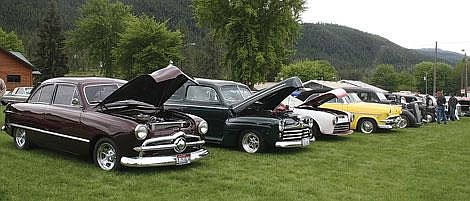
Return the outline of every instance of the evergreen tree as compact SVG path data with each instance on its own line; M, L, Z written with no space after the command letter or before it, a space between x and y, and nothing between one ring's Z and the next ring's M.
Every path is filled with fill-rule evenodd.
M0 26L0 47L6 50L11 51L16 51L24 53L24 49L22 41L19 39L17 35L13 31L9 33L5 32Z
M40 24L38 32L38 36L39 40L37 46L34 63L39 69L41 73L41 80L57 77L63 76L68 72L68 68L66 64L65 43L64 44L65 38L61 23L61 18L58 12L57 4L56 0L51 0L49 6L47 14Z

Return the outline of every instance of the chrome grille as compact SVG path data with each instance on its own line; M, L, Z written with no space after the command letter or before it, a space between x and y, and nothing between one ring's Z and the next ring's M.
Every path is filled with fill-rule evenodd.
M280 134L282 134L281 136L283 141L289 141L300 140L303 138L309 138L311 133L310 128L306 127L307 128L293 128L291 129L287 128Z
M347 123L340 123L335 125L334 130L333 132L336 133L342 133L346 132L350 130L350 126L349 122L345 122Z

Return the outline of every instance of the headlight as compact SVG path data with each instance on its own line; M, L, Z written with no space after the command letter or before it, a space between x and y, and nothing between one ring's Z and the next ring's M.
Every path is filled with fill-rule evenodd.
M204 135L205 134L208 132L208 125L206 121L201 121L198 126L198 131L199 133Z
M142 124L138 124L135 128L135 135L137 139L142 140L146 138L148 134L149 129L148 128L146 125Z
M284 122L285 121L281 120L279 122L279 130L281 133L284 129L285 125L284 126Z
M338 117L335 117L332 122L334 126L335 124L336 126L336 124L338 121Z

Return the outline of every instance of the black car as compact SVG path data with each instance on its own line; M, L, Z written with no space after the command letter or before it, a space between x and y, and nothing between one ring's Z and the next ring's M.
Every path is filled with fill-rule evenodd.
M274 109L288 96L294 91L302 87L302 84L299 78L295 77L285 80L271 87L260 91L253 95L247 86L236 82L220 80L196 79L198 86L192 82L188 82L184 85L165 103L165 107L171 110L175 110L200 116L208 122L209 126L209 130L205 138L208 143L221 144L227 146L240 146L242 150L251 153L259 152L266 148L278 147L282 148L293 147L302 147L308 145L315 140L311 133L314 120L309 117L304 117L292 114L292 111L278 111Z

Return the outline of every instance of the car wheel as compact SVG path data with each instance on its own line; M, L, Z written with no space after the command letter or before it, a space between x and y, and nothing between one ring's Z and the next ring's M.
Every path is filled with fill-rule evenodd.
M405 115L400 115L402 119L399 123L398 126L400 128L405 128L409 126L409 122L410 122L408 117Z
M102 138L96 142L94 149L93 156L94 163L103 170L107 171L116 170L120 169L121 168L119 151L116 145L111 139L106 138Z
M359 128L362 133L370 134L371 133L375 132L376 128L377 130L377 125L375 121L372 119L361 119L359 123Z
M321 138L322 133L320 131L319 127L315 122L311 130L313 137L317 138L317 140L320 136Z
M26 130L22 128L15 128L14 131L14 143L17 149L29 149L31 144L30 143Z
M240 142L240 146L242 150L248 153L256 153L262 151L264 148L264 142L262 136L257 133L252 131L248 131L243 134L241 139Z

